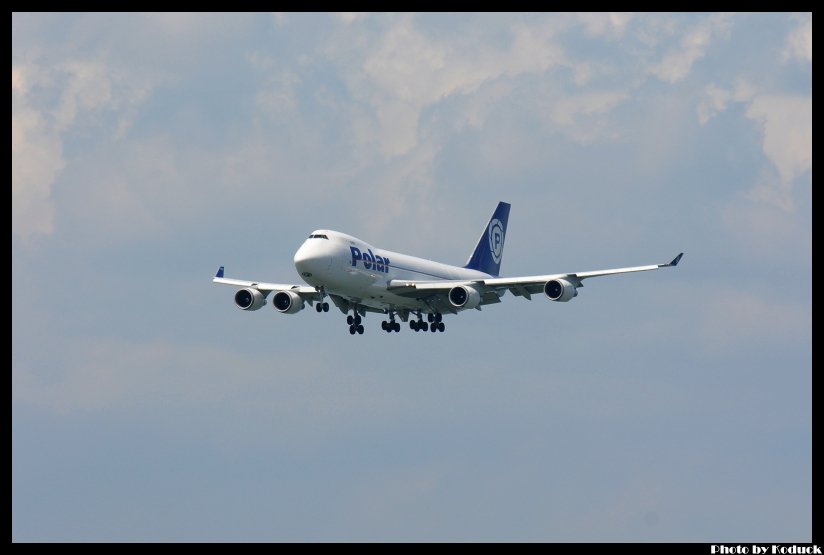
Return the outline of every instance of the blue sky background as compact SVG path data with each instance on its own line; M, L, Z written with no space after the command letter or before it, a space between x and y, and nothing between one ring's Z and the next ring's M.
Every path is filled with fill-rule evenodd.
M12 539L16 541L732 541L811 541L811 238L812 14L286 14L12 14ZM369 315L364 336L350 337L342 314L244 312L233 307L232 288L210 283L219 264L233 277L299 283L291 256L316 227L342 230L385 248L462 265L499 199L513 204L501 273L508 276L577 271L664 262L685 251L678 269L591 280L569 304L507 297L504 303L446 319L446 334L384 333Z

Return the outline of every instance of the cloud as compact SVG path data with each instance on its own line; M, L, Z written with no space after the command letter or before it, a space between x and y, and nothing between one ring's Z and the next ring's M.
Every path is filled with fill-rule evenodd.
M343 90L331 87L323 88L324 110L329 109L337 123L345 127L345 144L352 147L347 155L349 168L346 180L362 191L381 198L383 210L365 223L371 233L379 232L394 221L395 216L415 206L430 204L434 162L455 129L483 127L489 113L511 94L514 82L520 75L545 73L563 62L563 52L555 43L552 26L517 24L503 27L501 33L487 38L488 26L474 26L467 34L429 34L414 16L392 16L380 30L363 27L358 20L341 24L316 53L309 54L316 65L331 64L345 86ZM276 81L269 79L258 99L258 107L271 116L277 108L288 112L297 80L308 85L314 80L310 65L292 66L292 73ZM577 107L579 114L599 109L582 102ZM412 219L424 221L431 217L431 211L422 211ZM356 39L352 35L352 26L359 31Z
M26 94L29 84L25 68L18 66L12 66L12 93L24 96Z
M351 86L373 105L380 127L380 147L383 154L390 157L405 154L416 146L419 120L424 109L454 95L467 95L477 90L483 83L505 76L512 77L523 73L545 71L563 60L561 50L553 43L550 31L523 25L512 28L511 40L507 49L498 49L495 45L478 48L476 42L453 37L444 39L427 36L416 27L412 18L406 18L381 35L373 51L364 60L363 73L352 77Z
M581 143L587 143L603 135L602 131L605 125L604 120L600 118L592 120L589 116L605 114L629 98L629 93L618 91L604 91L602 92L583 93L554 100L549 110L551 122L556 126L565 127L575 141Z
M649 71L661 80L670 83L675 83L684 79L689 73L694 63L705 56L712 40L720 36L725 36L731 24L730 17L726 14L713 14L700 23L692 27L682 36L679 49L670 52L664 56L660 63L653 66Z
M713 83L711 83L705 87L704 96L697 106L698 119L700 124L704 125L717 114L726 110L731 102L747 102L752 100L756 96L757 92L756 88L743 79L739 79L732 90L725 89Z
M514 85L501 81L484 84L475 94L468 97L457 106L454 118L457 131L467 127L474 129L481 129L484 125L490 112L494 109L497 104L513 93Z
M754 99L747 111L747 117L757 122L761 128L763 135L762 147L765 154L778 172L778 181L767 178L765 182L752 191L752 198L768 202L787 210L792 210L795 204L792 197L794 181L812 167L812 96L761 95Z
M771 170L765 170L749 195L751 200L768 203L787 211L795 210L795 202L793 198L795 181L812 167L812 96L766 93L740 78L732 90L722 88L713 83L706 86L704 96L697 106L698 119L702 126L719 113L725 111L732 102L747 103L746 117L756 123L762 136L762 151L772 166Z
M111 108L114 104L111 78L109 69L103 63L96 61L84 61L70 60L57 67L56 71L66 78L65 84L61 91L59 103L53 113L57 132L62 132L75 122L80 112L88 112L98 109Z
M280 123L287 123L295 113L298 106L297 88L301 83L301 78L295 71L273 59L257 52L253 52L246 55L249 65L264 76L264 83L255 96L255 102L258 109L274 121Z
M114 127L114 137L122 137L128 129L133 113L133 105L147 97L149 88L144 85L136 85L100 61L71 59L51 66L41 66L28 60L12 66L12 202L13 234L27 241L38 234L52 234L55 209L52 198L52 188L67 163L64 157L64 140L73 127L84 125L97 125L96 114L107 111L120 111L120 118Z
M366 14L361 12L338 12L333 15L345 23L348 24L352 23L366 16Z
M185 59L191 61L195 57L202 59L196 51L205 52L210 45L235 38L239 34L248 33L249 28L258 18L258 14L248 13L225 13L217 14L206 12L151 12L136 14L121 14L124 30L128 33L136 32L133 38L140 41L136 46L150 42L152 47L159 45L166 51L166 58L177 56L181 52L169 52L168 49L174 49L185 53ZM151 42L146 40L145 36L152 36ZM275 13L272 17L277 18L280 14ZM162 59L158 62L163 63Z
M66 167L63 155L62 143L58 134L43 115L28 107L14 102L19 96L13 88L12 127L12 234L27 240L38 234L52 234L53 228L54 206L51 199L51 189L56 177Z
M592 36L604 36L608 38L621 38L627 26L633 18L633 14L629 13L612 12L608 13L598 12L577 14L578 19L582 22L587 33Z
M786 40L786 45L783 54L785 60L792 59L798 59L804 61L812 62L812 19L810 13L795 29L791 31Z

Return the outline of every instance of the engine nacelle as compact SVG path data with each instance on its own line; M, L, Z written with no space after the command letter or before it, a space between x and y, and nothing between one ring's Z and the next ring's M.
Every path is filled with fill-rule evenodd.
M544 286L544 292L547 298L553 301L566 302L577 296L577 290L575 286L567 280L561 279L555 279L547 282Z
M304 307L304 303L301 297L297 294L291 291L280 291L275 294L273 298L273 305L275 309L282 313L289 314L293 314L301 311Z
M450 289L448 296L450 303L456 308L469 309L476 308L481 303L481 297L479 292L475 289L469 286L463 285L459 285Z
M244 288L237 291L234 297L234 301L239 308L243 310L253 311L262 308L266 303L266 298L260 291L254 288Z

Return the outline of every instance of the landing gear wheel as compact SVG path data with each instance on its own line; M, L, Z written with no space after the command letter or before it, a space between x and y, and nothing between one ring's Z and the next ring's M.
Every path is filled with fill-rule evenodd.
M352 336L353 335L356 333L356 328L354 325L350 325L349 328L349 332Z
M441 323L438 323L438 331L443 332L445 331L445 325L443 322L439 322Z
M437 332L438 328L438 327L437 323L432 323L432 325L430 327L430 331L433 333Z
M329 304L328 302L324 302L323 304L322 302L322 308L323 312L328 312L329 310Z
M392 329L397 333L401 332L400 331L400 324L397 322L393 322L392 325Z
M416 321L414 320L410 320L409 324L410 328L411 329L417 332L419 329L419 327Z
M419 324L420 329L425 332L428 331L429 325L428 323L424 322L421 321Z
M352 325L354 324L354 319L352 315L348 315L347 318L347 324L351 326Z
M381 323L381 327L384 331L388 331L387 326L388 323L386 321L382 321Z
M359 334L363 334L364 332L364 326L362 325L357 325L357 333Z
M435 316L435 322L440 323L442 320L442 314L440 313L436 313Z
M435 320L435 316L431 313L428 313L427 316L427 320L430 324L431 323Z
M322 305L321 303L317 303L315 309L316 307L316 310L319 314L322 310Z
M354 322L356 325L360 325L362 321L361 317L359 314L355 314L354 318Z

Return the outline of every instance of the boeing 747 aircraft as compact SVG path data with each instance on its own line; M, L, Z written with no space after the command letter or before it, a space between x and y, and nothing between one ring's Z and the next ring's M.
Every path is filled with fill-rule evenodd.
M329 312L327 297L346 315L350 334L364 334L363 318L369 312L387 315L381 326L385 332L400 332L399 318L415 331L443 332L446 327L442 319L444 313L456 314L461 311L501 302L501 297L508 291L514 295L531 300L531 296L542 292L551 301L566 302L577 296L585 278L644 271L676 266L684 254L679 254L669 263L604 270L519 277L499 277L510 205L501 201L482 232L477 244L465 267L453 266L378 248L352 236L329 230L314 230L294 255L295 268L308 286L270 283L225 278L223 265L217 272L213 282L241 287L234 295L235 304L242 310L255 311L266 305L268 296L273 293L272 304L279 313L294 314L304 309L307 303L319 312Z

